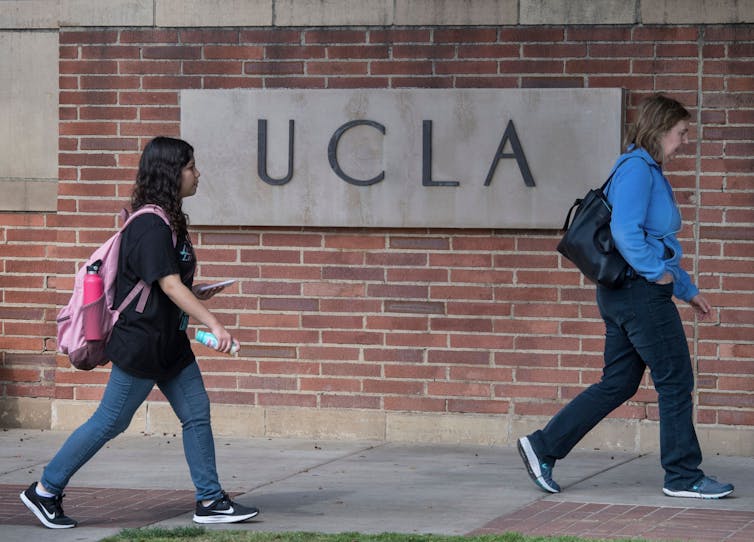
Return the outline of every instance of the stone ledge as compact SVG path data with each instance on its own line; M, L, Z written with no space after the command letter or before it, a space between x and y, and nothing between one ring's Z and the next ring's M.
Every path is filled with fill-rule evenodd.
M668 25L707 24L737 24L754 22L754 3L750 0L641 0L639 4L622 0L571 0L567 2L560 0L110 0L106 3L99 0L3 0L0 12L0 29L54 29L62 26L85 27L155 26L160 27L206 27L293 26L310 27L333 26L412 26L569 25L661 24Z
M25 212L55 212L57 208L57 202L58 184L57 180L41 179L13 179L9 180L0 178L0 193L5 194L0 205L0 211Z
M345 440L376 440L394 442L512 446L518 437L542 427L550 418L498 415L394 412L333 409L322 410L290 407L265 408L243 405L222 405L212 404L213 432L218 436L241 437L267 437ZM86 420L97 406L97 402L24 398L0 400L0 411L5 427L36 428L58 430L73 430ZM603 421L579 443L579 448L638 453L658 452L659 448L659 427L657 421L609 419ZM754 427L697 425L697 433L704 452L740 456L754 456ZM127 434L180 433L180 424L167 403L148 402L140 406ZM35 413L27 418L24 413ZM12 421L13 413L19 417ZM50 426L43 426L46 419Z
M639 23L648 24L733 24L754 22L754 1L750 0L641 0L640 15Z
M634 24L637 19L633 2L627 2L623 0L602 0L598 2L591 0L569 0L565 2L561 0L519 0L519 25L605 25Z

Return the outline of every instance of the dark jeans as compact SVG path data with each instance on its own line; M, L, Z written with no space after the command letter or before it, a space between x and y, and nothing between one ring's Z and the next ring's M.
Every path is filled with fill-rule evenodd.
M579 441L603 418L634 395L640 384L645 368L648 367L659 397L661 463L665 471L665 487L672 489L685 489L703 477L703 472L699 468L702 456L693 424L693 407L692 394L694 379L687 341L680 317L672 298L673 284L660 285L639 278L628 281L621 289L613 290L602 287L597 288L597 302L606 326L603 378L582 392L552 418L543 430L536 431L529 438L537 455L552 466L557 459L563 459Z

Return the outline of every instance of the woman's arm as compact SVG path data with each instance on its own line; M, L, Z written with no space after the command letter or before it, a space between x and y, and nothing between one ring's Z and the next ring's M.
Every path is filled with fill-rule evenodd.
M179 274L171 274L158 279L158 284L165 294L181 309L191 317L205 325L218 339L218 350L222 352L229 353L234 341L231 335L217 319L182 282Z

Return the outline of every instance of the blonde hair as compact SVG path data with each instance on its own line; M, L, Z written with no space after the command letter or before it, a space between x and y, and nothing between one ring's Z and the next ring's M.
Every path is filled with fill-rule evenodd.
M640 103L636 120L627 132L623 145L627 147L632 144L637 147L645 149L656 162L661 163L664 158L661 143L662 136L668 132L680 121L689 119L691 115L687 109L678 101L661 94L657 94L644 100Z

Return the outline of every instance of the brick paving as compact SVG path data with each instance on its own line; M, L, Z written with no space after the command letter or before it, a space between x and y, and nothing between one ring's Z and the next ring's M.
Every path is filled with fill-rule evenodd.
M610 539L641 538L660 541L720 542L754 542L754 511L737 511L731 510L620 505L574 502L538 501L511 514L499 517L469 534L491 534L507 532L517 532L529 535L548 536L552 535Z
M78 521L80 526L99 527L116 527L123 528L140 527L193 511L194 501L194 490L165 490L68 487L65 492L65 498L63 504L66 513ZM0 510L0 525L39 525L38 520L31 514L20 500L19 495L27 486L0 484L0 500L4 505Z
M585 538L618 539L640 538L655 541L722 542L754 542L754 511L603 504L594 503L547 501L541 500L526 506L513 513L495 519L468 534L492 534L511 532L542 536L577 536ZM64 505L66 512L79 521L79 526L128 528L146 526L193 511L194 492L190 490L168 490L70 487L66 491ZM0 525L38 525L37 521L21 502L18 495L26 486L0 483L0 498L5 505L0 511Z

